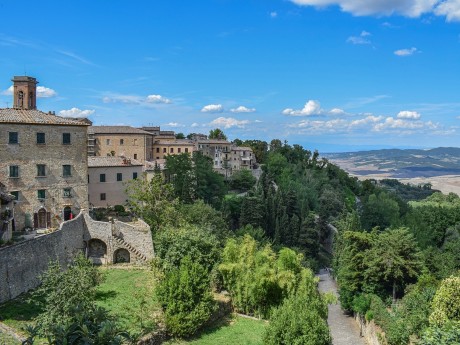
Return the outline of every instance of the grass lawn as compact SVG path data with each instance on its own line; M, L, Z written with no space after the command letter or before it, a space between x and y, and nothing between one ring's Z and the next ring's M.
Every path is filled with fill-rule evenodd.
M122 329L128 330L131 334L136 335L153 330L154 326L153 317L154 308L152 275L150 271L137 269L105 269L101 268L105 277L105 281L99 286L97 294L97 304L102 307L106 308L110 314L116 317L120 323ZM18 333L25 334L20 330L27 325L33 323L33 320L41 311L37 304L32 301L28 302L30 295L26 294L4 304L0 305L0 319L7 325L17 330Z
M154 297L152 273L148 270L134 269L104 269L105 279L103 283L99 286L97 296L97 304L105 309L109 310L109 313L117 318L122 328L129 331L131 334L138 335L153 330L155 325L154 320Z
M20 345L21 343L14 338L0 331L0 344L3 345Z
M266 322L246 318L238 316L234 316L225 320L211 328L205 330L198 336L188 340L171 340L164 344L171 345L232 345L236 344L241 345L263 345L262 339L263 333L266 326Z

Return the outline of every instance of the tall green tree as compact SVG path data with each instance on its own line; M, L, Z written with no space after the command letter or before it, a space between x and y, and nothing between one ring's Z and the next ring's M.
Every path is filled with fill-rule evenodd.
M221 129L218 128L210 130L208 138L210 139L214 139L227 140L227 137Z

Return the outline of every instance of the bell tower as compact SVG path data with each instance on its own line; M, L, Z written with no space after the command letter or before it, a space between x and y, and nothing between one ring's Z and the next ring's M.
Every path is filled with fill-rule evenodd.
M18 109L23 109L27 110L36 109L36 85L38 82L35 78L27 76L14 76L12 80L13 82L13 87L14 103L13 108Z

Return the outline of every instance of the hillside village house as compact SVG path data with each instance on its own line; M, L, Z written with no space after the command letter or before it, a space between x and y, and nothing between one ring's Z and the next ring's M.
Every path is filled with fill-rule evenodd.
M144 164L138 161L124 157L103 156L97 157L88 157L88 180L89 202L91 207L104 207L118 205L125 205L128 197L126 193L126 182L133 179L141 178Z
M13 230L21 230L25 228L43 229L58 226L61 222L70 218L84 208L88 208L87 169L87 132L88 124L82 121L60 117L51 112L47 113L37 110L36 105L36 79L28 76L14 76L13 81L13 108L0 108L0 181L5 187L6 192L15 196Z
M173 140L155 140L152 149L155 160L159 160L163 159L168 155L172 155L176 154L187 153L191 155L195 149L195 144L192 140L182 139L175 139Z
M88 131L89 135L88 140L88 144L89 152L92 152L91 156L122 156L142 162L153 160L152 152L153 134L143 130L128 126L91 126Z

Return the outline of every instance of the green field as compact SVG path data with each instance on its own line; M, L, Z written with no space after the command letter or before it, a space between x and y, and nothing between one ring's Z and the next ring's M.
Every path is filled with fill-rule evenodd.
M198 336L188 340L171 340L166 343L168 345L228 345L263 345L262 339L263 333L266 326L266 322L237 316L235 317L226 319L214 326L204 331Z
M152 276L151 272L147 270L133 269L101 269L105 277L104 282L99 286L97 296L97 304L107 309L111 315L115 316L119 321L122 328L128 330L131 334L136 335L153 330L154 326L153 315L154 309ZM6 303L0 306L0 317L5 324L17 330L18 333L22 333L22 328L29 324L33 323L33 319L40 313L40 309L34 301L30 300L30 295L26 294L12 301Z

